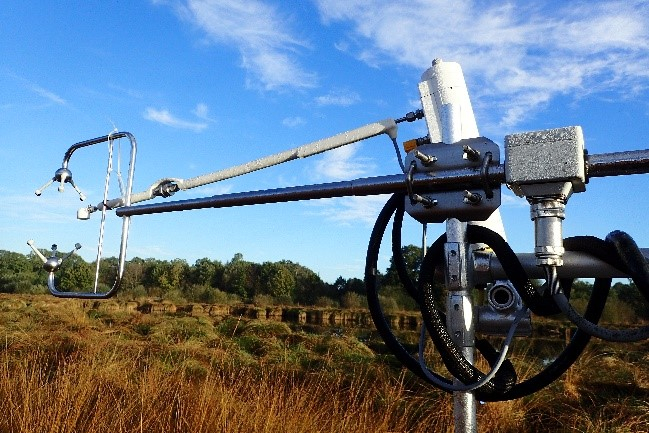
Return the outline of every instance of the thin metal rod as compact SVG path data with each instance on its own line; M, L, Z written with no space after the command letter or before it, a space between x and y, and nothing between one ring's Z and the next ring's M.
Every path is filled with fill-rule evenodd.
M386 194L406 191L406 184L403 174L395 174L382 176L330 183L236 193L162 203L122 207L115 210L118 216L139 215L208 208L217 208L296 201L349 196L360 196ZM649 149L635 151L590 155L587 160L589 177L599 177L649 173ZM477 185L484 180L479 169L472 168L437 171L433 177L422 173L415 174L412 184L415 191L434 190L440 191L461 189ZM495 185L505 183L505 166L502 164L489 166L488 175L488 182Z

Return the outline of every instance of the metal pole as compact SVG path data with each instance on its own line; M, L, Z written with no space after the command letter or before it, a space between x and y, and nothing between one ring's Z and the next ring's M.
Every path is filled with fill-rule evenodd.
M470 100L460 65L452 62L446 62L436 59L431 68L424 72L420 86L420 93L431 142L438 135L439 140L452 146L466 138L475 138L479 135ZM445 245L447 301L447 328L454 341L461 349L464 357L473 365L474 360L475 338L475 323L470 291L473 287L468 267L469 261L469 246L466 236L467 224L451 217L446 223L446 231L447 241ZM473 392L453 392L454 429L455 433L473 433L477 431L476 402ZM487 226L500 233L505 233L498 211L496 211L496 221L484 222ZM454 379L454 384L461 385L459 379Z

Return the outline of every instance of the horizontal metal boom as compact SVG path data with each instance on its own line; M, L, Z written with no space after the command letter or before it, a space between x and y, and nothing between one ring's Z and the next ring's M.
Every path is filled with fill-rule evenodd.
M362 196L388 194L406 191L406 183L404 174L390 175L329 183L290 187L247 192L234 193L202 198L182 200L163 203L149 204L118 208L115 213L119 216L131 216L210 208L218 208L308 200L350 196ZM426 174L416 174L413 179L413 187L414 191L427 190L443 190L454 189L461 185L476 185L482 180L480 169L472 168L440 171L433 177ZM494 183L501 183L504 178L504 166L496 165L489 169L489 179Z

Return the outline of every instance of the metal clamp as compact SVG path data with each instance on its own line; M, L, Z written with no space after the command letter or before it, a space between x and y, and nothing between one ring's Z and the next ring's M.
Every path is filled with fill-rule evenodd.
M437 205L437 200L422 196L422 195L414 193L412 183L413 185L413 179L414 173L418 165L413 161L410 165L406 174L406 178L405 178L407 190L411 205L414 206L419 203L423 205L425 209L433 207Z
M481 164L480 173L481 183L487 199L492 199L494 196L493 189L489 182L489 174L488 172L490 163L491 163L493 156L491 152L486 152Z

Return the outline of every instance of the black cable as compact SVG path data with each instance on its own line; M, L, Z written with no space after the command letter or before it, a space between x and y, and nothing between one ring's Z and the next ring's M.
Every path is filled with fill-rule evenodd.
M497 233L485 227L476 225L469 224L467 227L467 238L469 243L484 243L490 247L503 265L503 268L508 278L520 296L523 301L534 314L541 316L546 316L560 313L560 311L551 298L542 296L533 285L526 272L515 253L504 239Z
M418 360L409 353L395 337L383 314L378 297L378 272L377 265L379 248L387 225L394 212L403 209L405 194L395 194L387 202L378 217L371 235L366 259L365 280L369 309L377 330L384 340L387 346L401 363L427 382L431 383L422 370ZM473 392L480 401L490 401L494 399L494 392L501 392L515 383L515 370L508 359L501 367L497 376L493 381ZM476 341L476 348L484 355L491 368L496 363L499 354L486 340ZM484 376L477 368L473 375L464 377L464 383L475 383ZM429 372L443 384L453 385L451 381L434 372ZM444 244L446 240L444 234L430 247L435 249ZM439 312L436 327L445 329L443 314ZM403 216L400 211L397 215L401 214L396 221L402 221ZM415 301L420 297L415 291ZM451 340L450 345L456 349L457 348ZM450 390L442 388L449 393ZM400 244L400 234L398 238Z
M371 236L366 265L366 284L372 317L387 345L404 365L428 382L417 360L396 339L383 315L378 298L378 252L384 232L391 217L395 214L392 235L393 262L400 280L410 295L421 306L426 325L445 363L453 375L465 383L475 383L484 375L466 360L448 335L444 314L435 308L433 298L434 272L437 263L443 263L443 246L446 241L445 234L437 239L430 248L421 266L418 289L408 275L401 249L401 229L404 213L404 194L395 194L388 202L380 214ZM576 360L583 351L591 337L586 331L578 329L569 343L553 362L533 377L515 385L511 381L512 373L515 382L515 373L509 360L505 370L506 374L499 377L500 382L490 383L473 392L480 401L502 401L523 397L539 390L560 377ZM608 235L606 241L590 236L584 236L564 239L564 247L568 250L580 251L590 254L630 275L645 298L649 298L649 266L634 241L626 233L614 232ZM483 227L470 225L467 229L468 243L486 243L494 250L512 283L528 306L538 315L547 315L559 312L558 307L549 296L540 295L532 285L517 257L506 242L496 233ZM610 289L611 279L597 278L584 315L584 319L596 325L601 317ZM499 353L485 340L476 340L475 346L491 365ZM561 280L561 290L569 295L572 280ZM431 371L441 382L443 390L451 381Z
M499 397L501 401L516 399L529 395L547 386L561 376L576 361L590 341L591 336L577 329L568 344L556 358L541 371L532 377L516 385L510 390ZM610 279L597 278L594 283L593 290L584 314L591 321L597 324L602 314L610 288ZM587 252L593 254L605 255L610 245L598 238L587 236L566 238L563 243L566 250ZM562 285L564 290L572 284L572 280L563 280Z
M446 241L446 236L442 235L432 244L424 258L421 266L418 285L422 300L421 310L427 330L439 353L445 365L452 375L465 384L475 383L483 378L484 374L465 358L460 349L449 334L445 321L435 306L434 288L434 271L438 263L443 263L444 245ZM516 383L516 373L509 359L492 380L479 389L482 395L479 400L492 402L497 394L501 394L511 388Z
M366 292L369 310L377 330L390 350L401 363L418 376L430 384L428 379L422 371L418 362L403 346L393 334L389 324L386 320L378 298L379 274L377 267L380 245L386 228L393 214L398 207L399 203L403 204L406 195L397 193L392 196L384 206L377 219L371 234L366 258L365 277ZM435 375L442 381L450 385L453 383L441 376Z
M630 276L645 299L649 300L649 266L637 245L629 235L620 231L614 231L607 236L606 240L613 252L612 257L618 258L615 264ZM649 325L626 330L610 329L602 327L582 316L572 308L565 295L560 292L553 295L554 300L571 322L576 325L583 332L607 341L620 342L634 342L649 339ZM611 259L602 259L606 262Z

